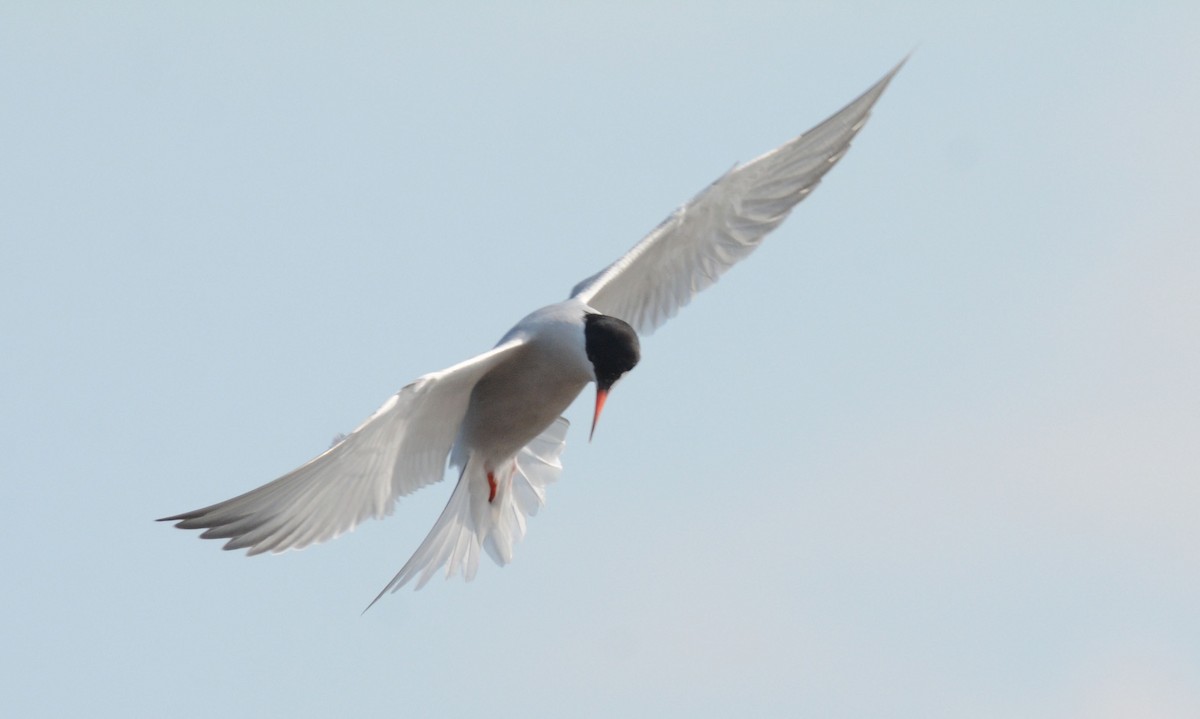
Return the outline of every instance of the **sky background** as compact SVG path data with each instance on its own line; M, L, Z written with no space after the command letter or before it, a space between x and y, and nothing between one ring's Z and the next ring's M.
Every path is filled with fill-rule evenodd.
M1069 718L1200 717L1200 70L1200 6L1193 2L1014 3L441 3L103 3L0 3L0 495L4 580L0 588L0 711L7 716L492 716L496 717L735 716ZM563 474L507 569L485 564L474 582L436 580L358 613L419 545L451 491L449 481L403 500L394 517L307 551L249 559L152 520L245 492L311 458L411 379L484 351L529 310L560 299L722 172L806 130L859 94L916 47L847 157L762 248L643 344L644 360L615 390L593 443L585 441L591 398L576 403Z

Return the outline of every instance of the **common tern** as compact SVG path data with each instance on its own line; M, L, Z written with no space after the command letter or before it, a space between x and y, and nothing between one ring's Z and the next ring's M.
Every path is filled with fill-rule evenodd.
M620 259L574 287L568 299L530 313L505 334L493 349L442 371L426 374L404 387L350 434L305 465L256 489L217 504L165 518L183 529L203 529L202 539L227 539L224 549L247 549L249 555L300 548L337 537L366 519L391 515L398 498L443 479L448 464L459 471L458 483L440 517L414 554L372 602L416 579L418 589L444 566L446 576L474 577L483 551L501 566L512 560L515 543L524 538L527 520L544 504L546 486L558 477L568 424L560 415L591 381L596 383L592 433L612 386L640 360L639 336L650 333L761 243L815 187L846 151L880 96L903 64L903 60L866 92L813 129L749 162L734 167L669 216Z

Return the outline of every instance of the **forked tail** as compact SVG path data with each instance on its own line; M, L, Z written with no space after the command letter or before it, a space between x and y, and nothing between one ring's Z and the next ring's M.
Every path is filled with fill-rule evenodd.
M518 453L516 458L494 468L490 479L482 462L473 456L469 457L448 503L431 531L407 563L369 605L367 610L385 594L398 590L419 575L415 588L420 589L445 565L447 579L461 572L467 582L474 578L482 551L486 551L498 565L503 566L512 560L514 545L525 536L527 517L532 516L545 504L545 486L556 480L563 467L559 459L564 447L568 421L561 417Z

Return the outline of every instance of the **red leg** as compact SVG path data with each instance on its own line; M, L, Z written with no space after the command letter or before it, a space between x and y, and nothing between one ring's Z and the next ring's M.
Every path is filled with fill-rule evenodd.
M497 490L497 483L494 477L494 473L489 471L487 474L487 479L489 486L489 503L493 502L495 498Z

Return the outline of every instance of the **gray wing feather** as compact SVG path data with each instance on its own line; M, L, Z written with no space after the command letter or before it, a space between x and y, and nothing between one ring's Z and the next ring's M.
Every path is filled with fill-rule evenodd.
M877 83L843 109L799 137L747 163L733 168L672 214L618 261L574 287L571 294L601 312L627 321L641 334L649 333L670 318L696 294L714 283L724 272L755 249L765 236L783 222L795 205L805 198L848 149L851 141L865 123L871 109L901 66L903 61Z
M449 453L467 408L471 391L482 376L523 342L515 339L446 370L425 375L402 389L348 436L322 454L297 469L261 487L218 504L166 518L181 529L204 529L202 539L227 539L224 549L249 549L248 553L279 552L331 539L353 528L364 519L385 517L393 512L396 499L443 478Z

